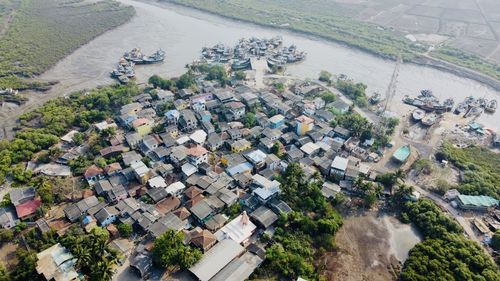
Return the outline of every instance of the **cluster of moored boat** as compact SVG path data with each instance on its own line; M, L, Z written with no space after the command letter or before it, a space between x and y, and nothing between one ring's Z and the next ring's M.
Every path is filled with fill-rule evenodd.
M452 111L454 107L454 100L450 98L441 103L438 98L436 98L430 90L422 90L417 98L410 98L408 95L403 98L404 103L418 107L419 109L414 111L413 115L413 119L424 122L424 115L428 120L430 124L435 119L434 116L448 111ZM497 107L497 102L495 99L489 100L482 98L477 99L471 96L470 96L456 106L454 110L454 114L464 114L464 117L478 116L484 112L494 112ZM435 115L426 115L425 112L431 112Z
M482 98L477 99L471 96L469 96L462 102L458 104L454 111L455 114L464 114L464 117L477 116L481 115L484 111L492 113L496 111L497 106L497 102L495 99L489 100Z
M415 98L411 98L407 95L403 98L403 102L407 104L412 105L421 109L427 112L432 112L443 113L447 111L452 111L454 104L454 100L450 98L441 103L439 99L433 95L432 90L422 90L419 96Z
M233 70L243 70L251 68L250 57L265 58L269 67L282 67L287 64L299 62L305 59L306 55L304 51L298 51L295 45L287 46L283 46L283 42L282 37L277 36L270 39L253 38L247 39L243 38L232 48L220 43L212 47L204 47L202 50L202 63L230 63Z
M135 48L129 52L125 52L123 56L119 61L116 68L110 72L111 77L117 79L121 83L125 84L135 77L135 73L134 66L138 64L152 64L156 63L163 62L165 57L165 52L161 49L157 51L150 55L144 55L139 48Z

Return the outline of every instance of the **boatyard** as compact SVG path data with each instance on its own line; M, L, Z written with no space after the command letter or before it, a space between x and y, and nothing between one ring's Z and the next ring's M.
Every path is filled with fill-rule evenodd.
M283 46L283 39L280 35L269 39L252 37L248 39L244 38L240 39L238 43L232 48L220 43L210 47L203 47L201 59L194 62L192 64L209 63L219 63L223 64L230 63L231 69L237 71L251 69L251 58L265 59L269 67L275 71L282 70L286 64L296 63L304 60L306 56L305 52L297 50L296 45Z
M136 75L135 73L134 66L137 65L154 64L163 62L165 58L165 52L160 49L155 52L151 55L144 55L139 48L134 48L129 52L125 52L123 56L119 61L116 68L110 72L110 77L117 79L120 83L124 84L129 83L130 79L134 79Z

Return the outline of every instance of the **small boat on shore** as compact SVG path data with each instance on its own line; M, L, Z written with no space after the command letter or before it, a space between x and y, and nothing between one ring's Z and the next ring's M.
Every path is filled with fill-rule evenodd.
M431 126L435 124L438 120L439 116L438 115L434 113L431 113L422 118L422 124L426 126Z
M120 76L117 78L120 83L123 84L127 84L130 80L127 76L123 75L121 76Z
M481 115L484 111L485 110L481 107L476 105L472 106L469 106L469 110L467 112L464 116L464 118L471 117L473 117Z
M246 58L248 59L240 60L234 60L231 66L232 70L243 70L251 68L251 62L250 58Z
M468 108L468 105L464 102L458 104L454 111L455 114L459 115L466 112Z
M374 104L372 105L378 104L381 100L381 94L377 92L375 92L369 99L370 104Z
M485 112L486 111L491 113L496 111L497 105L497 101L494 99L490 101L486 104L485 108Z
M453 108L454 104L454 100L452 98L448 98L450 99L446 99L443 103L443 107L444 106L446 111L451 111Z
M417 122L421 121L424 117L425 115L425 111L424 111L420 109L415 109L412 114L412 116L413 120Z

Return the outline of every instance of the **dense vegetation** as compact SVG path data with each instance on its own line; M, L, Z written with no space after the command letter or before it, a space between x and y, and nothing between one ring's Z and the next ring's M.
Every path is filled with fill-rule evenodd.
M67 233L62 237L60 242L64 246L77 258L76 265L88 278L88 280L97 281L106 280L110 280L114 273L113 269L118 259L118 255L117 251L111 248L106 244L109 239L109 234L107 230L102 228L96 227L91 230L90 234L85 234L81 227L74 227L67 231Z
M462 194L479 195L488 195L500 200L500 155L490 151L486 148L479 147L457 148L446 142L442 147L441 152L437 154L437 158L442 159L447 159L450 161L461 170L463 171L463 176L461 181L457 188Z
M173 230L169 230L155 240L154 244L153 255L154 261L158 266L165 267L172 270L191 268L202 256L202 254L200 250L184 244L184 235L180 232L176 232Z
M338 79L335 84L335 87L342 93L346 96L353 100L354 104L360 107L364 107L367 106L368 102L366 95L366 91L367 85L360 83L356 83L351 80Z
M113 111L120 106L131 102L131 97L139 92L137 86L133 85L122 86L118 85L114 85L97 90L94 90L86 94L76 93L71 95L67 98L59 98L49 101L39 108L33 111L20 116L20 130L18 130L14 139L10 141L4 140L0 141L0 183L4 182L6 176L10 176L18 180L24 181L27 175L18 173L21 166L15 166L24 161L31 160L35 154L43 150L47 150L53 145L59 141L59 137L66 133L71 128L75 126L84 129L89 128L90 124L104 120L106 118L113 116Z
M325 199L321 192L322 180L317 173L312 180L308 180L298 163L291 163L280 180L282 184L282 199L289 204L293 211L287 215L282 214L276 225L276 229L272 244L266 251L267 258L264 265L256 274L269 277L277 275L288 280L296 280L299 276L308 280L318 280L320 276L320 269L315 261L322 251L335 249L334 236L342 224L342 218Z
M466 239L463 235L461 227L454 221L442 213L436 205L430 200L425 199L415 202L407 202L403 208L402 219L408 221L413 221L424 236L424 241L416 245L410 252L409 257L405 262L401 277L402 281L451 280L500 280L500 274L497 267L492 260L477 243Z
M130 19L134 14L134 8L126 7L112 0L99 1L94 3L81 0L70 1L58 0L46 0L42 1L32 0L11 0L18 4L8 28L0 41L0 88L10 87L19 88L24 88L36 86L24 81L18 77L29 77L40 74L80 46L106 31L122 24Z

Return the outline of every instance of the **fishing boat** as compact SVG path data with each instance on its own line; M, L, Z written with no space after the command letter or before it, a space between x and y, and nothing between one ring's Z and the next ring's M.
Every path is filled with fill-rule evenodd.
M486 104L485 108L485 112L486 111L491 113L496 111L497 105L497 101L494 99L490 101Z
M459 104L458 104L454 111L454 113L458 115L466 112L468 108L468 105L464 102Z
M411 153L411 150L409 145L404 145L397 149L392 156L393 161L397 162L398 163L405 163L409 157Z
M451 111L453 108L454 104L454 100L451 98L446 99L443 103L444 108L445 106L446 111Z
M434 125L437 121L439 117L437 114L433 113L431 113L422 118L422 124L426 126L430 126Z
M232 69L235 70L242 70L247 69L251 67L251 63L250 58L246 58L248 59L240 60L234 60L231 66Z
M412 116L413 120L417 122L421 121L424 117L425 115L425 111L424 111L420 109L415 109L412 114Z
M473 117L481 115L484 111L485 110L481 107L476 105L474 106L470 106L468 111L467 112L464 116L464 118L471 117Z
M370 104L378 104L381 100L381 94L377 92L375 92L369 99Z
M127 84L130 80L127 76L123 75L121 76L120 76L117 78L119 82L123 84Z

